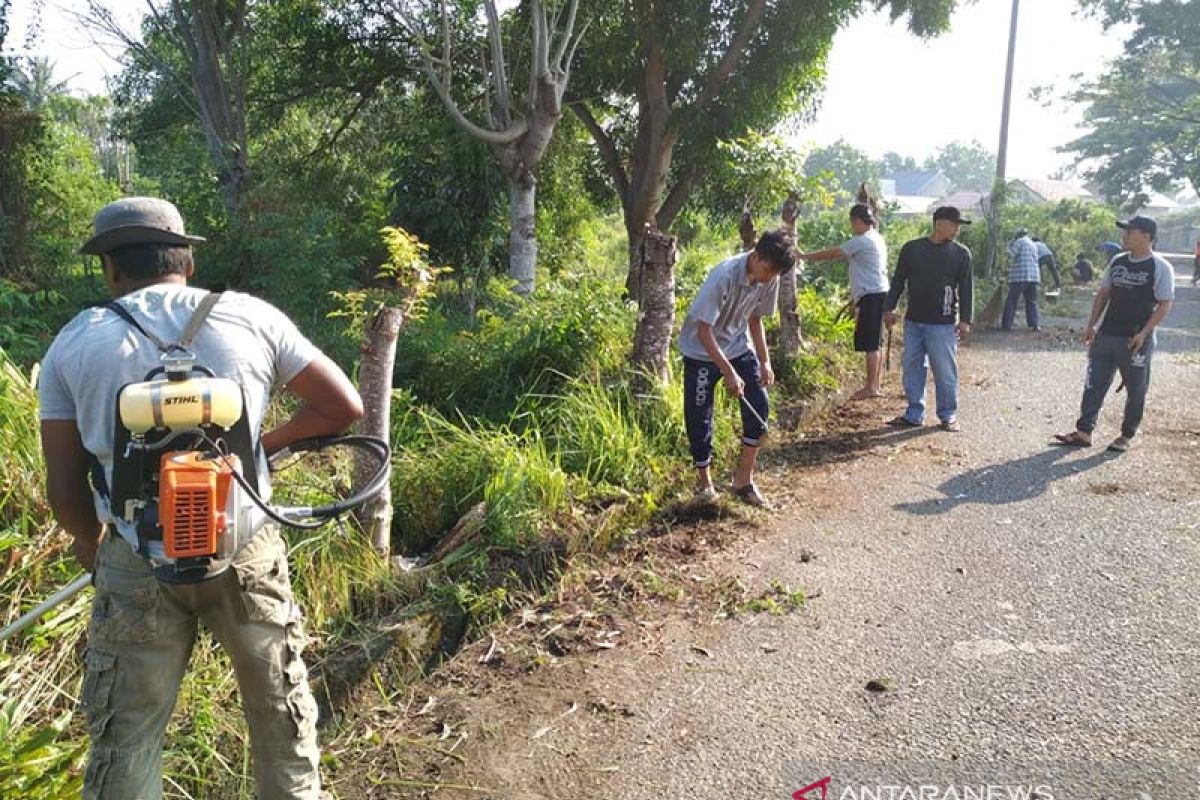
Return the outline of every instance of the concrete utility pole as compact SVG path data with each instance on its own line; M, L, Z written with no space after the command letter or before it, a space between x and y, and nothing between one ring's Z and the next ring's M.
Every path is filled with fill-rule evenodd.
M1014 70L1015 52L1019 7L1020 0L1013 0L1012 7L1002 111L1001 128L997 161L996 180L1003 183L1006 177L1006 168L1008 137L1012 86Z
M1009 36L999 144L996 165L996 175L989 203L989 234L987 267L989 274L995 274L998 266L997 254L999 239L998 227L1006 177L1008 137L1018 18L1020 0L1013 0Z

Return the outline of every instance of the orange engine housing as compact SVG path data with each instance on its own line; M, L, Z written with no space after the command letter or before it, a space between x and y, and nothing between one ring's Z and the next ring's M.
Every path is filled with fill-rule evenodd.
M178 451L164 454L161 464L159 502L159 515L165 553L170 559L217 556L220 541L229 522L226 511L233 480L232 472L238 463L235 456L212 458L195 451Z

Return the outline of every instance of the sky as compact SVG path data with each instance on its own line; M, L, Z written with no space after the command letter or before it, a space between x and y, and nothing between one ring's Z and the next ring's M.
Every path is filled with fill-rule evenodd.
M962 7L952 18L950 32L925 42L909 34L903 20L891 25L887 13L862 16L836 35L827 67L827 84L816 120L795 134L799 141L826 144L842 138L875 158L890 150L920 160L948 142L977 140L993 153L998 147L1011 0L982 0ZM1095 77L1108 59L1120 52L1123 42L1119 33L1104 33L1098 21L1075 16L1075 0L1025 0L1020 4L1009 133L1008 178L1044 178L1071 164L1071 156L1056 152L1056 148L1079 135L1080 108L1060 100L1047 107L1029 97L1033 88L1049 84L1061 91L1077 84L1076 74Z
M993 152L997 147L1011 0L968 0L953 17L951 32L925 42L909 34L903 21L891 25L885 12L861 16L837 34L829 59L827 86L815 120L790 134L797 144L827 144L842 138L875 158L890 150L922 160L947 142L977 140ZM1049 84L1060 90L1074 86L1076 74L1092 77L1103 68L1105 60L1121 52L1121 34L1103 32L1098 22L1075 15L1076 0L1024 0L1020 10L1009 142L1009 178L1044 178L1071 164L1071 157L1055 150L1079 134L1080 109L1060 100L1047 107L1029 97L1032 88ZM59 0L44 0L40 30L26 49L35 0L14 0L11 9L10 52L48 55L56 65L55 75L77 92L102 92L105 78L119 71L119 64L94 43ZM107 0L107 4L134 29L145 0Z

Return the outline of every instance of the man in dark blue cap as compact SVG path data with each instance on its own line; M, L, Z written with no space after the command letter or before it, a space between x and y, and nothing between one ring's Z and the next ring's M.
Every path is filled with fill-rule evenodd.
M1115 373L1119 371L1126 390L1126 399L1121 434L1107 448L1119 453L1128 450L1141 422L1149 383L1156 328L1169 313L1173 301L1175 276L1172 264L1151 250L1157 231L1156 221L1148 217L1136 216L1126 222L1116 222L1123 232L1124 251L1111 261L1095 298L1083 340L1088 347L1088 367L1080 414L1073 432L1055 435L1056 443L1086 448L1092 444L1092 436L1100 410Z

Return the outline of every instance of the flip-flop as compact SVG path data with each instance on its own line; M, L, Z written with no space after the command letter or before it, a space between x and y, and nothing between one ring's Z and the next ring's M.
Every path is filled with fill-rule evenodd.
M888 421L885 424L892 427L903 428L918 428L923 427L922 423L913 422L902 415L900 415Z
M1120 436L1115 439L1108 445L1107 450L1113 452L1123 453L1129 450L1132 442L1124 436Z
M1054 434L1054 441L1050 443L1054 445L1076 447L1090 447L1093 443L1088 439L1084 439L1077 431L1067 434Z

